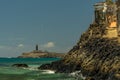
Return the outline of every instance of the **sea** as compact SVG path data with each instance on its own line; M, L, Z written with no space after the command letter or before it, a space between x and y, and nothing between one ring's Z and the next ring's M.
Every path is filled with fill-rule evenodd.
M59 73L55 73L54 71L48 70L42 70L36 69L41 65L46 63L50 63L54 61L60 60L60 58L0 58L0 80L77 80L76 77L69 75L71 74ZM17 64L18 63L24 63L28 65L30 67L28 68L22 68L12 67L13 64ZM81 80L83 79L78 79Z

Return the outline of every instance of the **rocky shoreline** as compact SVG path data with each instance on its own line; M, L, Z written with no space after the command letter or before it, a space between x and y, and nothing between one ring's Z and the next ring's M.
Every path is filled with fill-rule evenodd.
M92 25L93 26L90 26L88 30L81 36L80 40L77 44L77 45L73 47L67 55L63 59L59 61L53 62L50 64L44 64L38 68L41 69L49 69L57 71L55 72L70 73L76 71L81 70L81 72L86 78L86 80L120 80L120 45L116 39L115 38L111 39L101 37L102 34L97 34L97 30L96 31L97 25L96 27ZM96 30L95 33L92 34L92 36L90 36L90 31L92 30ZM104 32L104 29L100 31L102 31ZM99 31L101 30L98 30Z
M82 75L87 78L84 80L120 80L120 27L119 29L120 21L120 15L119 17L120 11L120 1L118 0L117 0L114 2L111 0L107 0L104 2L97 3L93 6L95 6L95 21L89 26L88 30L81 35L80 39L77 44L73 47L63 59L55 62L53 62L50 64L44 64L38 68L41 69L49 69L54 70L57 72L65 73L69 73L77 71L81 71ZM105 12L105 13L103 12L104 10ZM110 10L111 9L113 10Z

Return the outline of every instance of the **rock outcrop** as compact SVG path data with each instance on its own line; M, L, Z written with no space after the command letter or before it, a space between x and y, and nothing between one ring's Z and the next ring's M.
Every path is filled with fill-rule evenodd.
M26 68L30 67L26 64L14 64L11 66L15 67L22 68Z
M82 74L87 77L91 77L92 79L94 78L96 80L120 80L120 45L117 40L116 38L110 39L102 37L100 36L104 35L105 32L104 29L98 28L98 26L94 24L95 25L91 25L87 31L81 35L80 41L78 42L76 46L73 47L63 59L59 61L53 62L50 64L45 64L39 67L39 69L49 69L56 70L56 72L63 72L68 73L73 72L79 70L81 70ZM91 29L94 33L91 34Z
M73 72L79 70L80 70L84 77L85 75L86 79L87 80L120 80L120 36L118 35L116 35L118 27L114 27L108 26L110 24L111 26L113 22L112 22L107 25L106 26L107 22L106 22L101 19L100 18L101 23L94 22L96 23L91 24L87 31L82 34L79 41L78 42L68 53L63 59L59 61L53 62L50 64L45 64L39 67L39 69L51 69L56 71L57 72L61 72L68 73ZM109 15L110 16L115 16L114 12L113 15L108 13L106 17ZM100 3L100 5L102 4L104 3ZM111 5L114 3L110 3ZM116 4L112 5L115 6L115 5ZM110 33L111 31L112 31L112 33ZM114 30L114 33L113 31L112 30ZM99 21L98 19L97 21Z

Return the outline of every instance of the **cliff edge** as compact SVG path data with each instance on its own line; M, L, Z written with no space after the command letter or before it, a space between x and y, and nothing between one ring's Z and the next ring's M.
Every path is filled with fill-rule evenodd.
M41 69L51 69L57 71L55 72L60 72L69 73L80 70L84 77L85 75L86 79L87 80L120 80L120 43L119 28L118 26L120 22L118 21L119 19L119 15L118 17L119 12L118 6L115 2L110 2L113 0L106 0L106 2L99 3L95 4L95 22L91 24L87 31L82 34L79 41L78 42L68 53L64 58L64 59L54 62L53 62L50 64L44 64L38 68ZM103 12L104 7L105 9L107 4L107 7L105 15ZM110 12L109 8L114 9ZM118 0L118 1L120 4L120 1ZM102 9L98 9L98 8L102 8ZM103 7L98 7L101 6ZM113 7L115 8L110 8ZM102 13L103 15L101 15Z

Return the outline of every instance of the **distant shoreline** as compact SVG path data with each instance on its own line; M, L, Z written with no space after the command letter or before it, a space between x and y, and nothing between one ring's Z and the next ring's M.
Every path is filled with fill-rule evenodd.
M60 53L50 52L46 52L39 50L34 50L34 51L22 53L23 54L17 57L20 58L63 58L65 55L65 53Z

